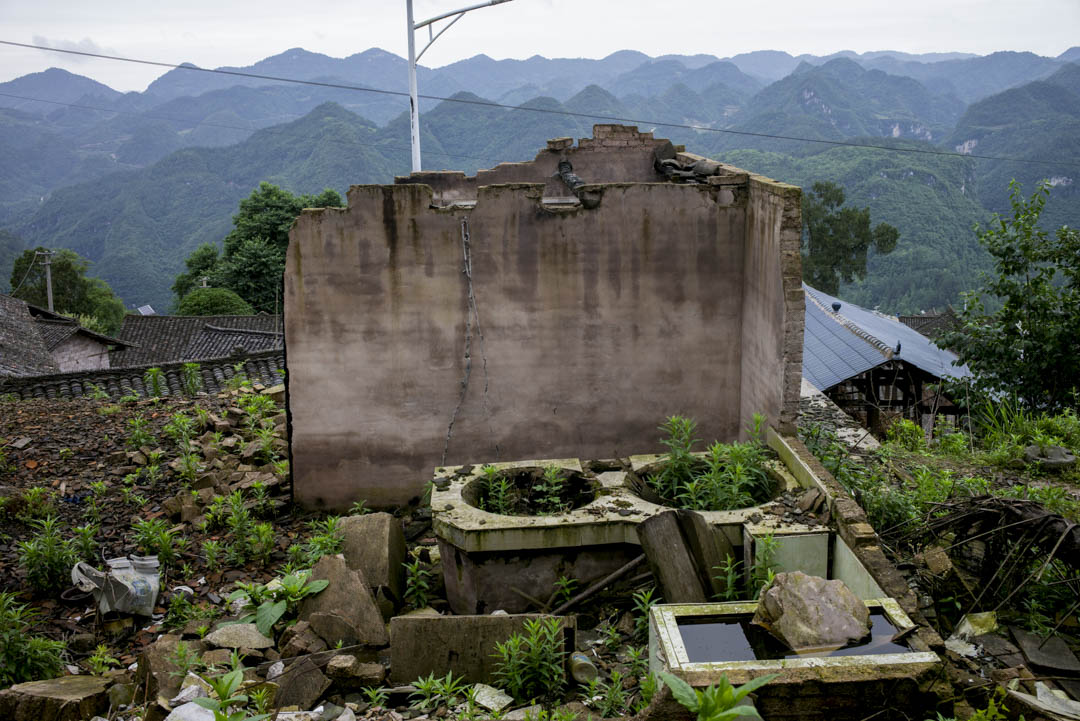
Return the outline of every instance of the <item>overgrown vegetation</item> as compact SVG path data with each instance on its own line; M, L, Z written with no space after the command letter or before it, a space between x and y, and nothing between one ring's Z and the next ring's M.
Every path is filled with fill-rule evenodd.
M595 497L595 491L590 481L581 474L553 465L542 468L500 468L494 465L486 465L481 468L481 472L476 493L478 507L491 512L506 515L549 515L561 513L586 504Z
M667 435L659 440L668 449L660 469L646 476L647 483L661 498L666 505L695 510L729 510L746 507L768 500L774 491L774 483L764 464L772 455L760 440L764 417L755 413L750 441L727 444L717 441L711 444L703 455L695 454L692 449L701 441L694 437L697 423L692 419L677 415L669 417L660 428Z

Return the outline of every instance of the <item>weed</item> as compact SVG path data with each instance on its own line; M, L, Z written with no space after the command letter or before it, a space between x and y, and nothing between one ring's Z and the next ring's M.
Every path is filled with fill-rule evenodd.
M163 566L174 562L178 557L177 537L175 531L169 528L163 519L139 519L132 524L136 544L146 555L156 555Z
M269 493L264 483L260 481L254 481L250 488L252 503L252 511L257 517L264 518L269 517L272 513L273 508Z
M333 555L341 552L344 541L344 536L339 517L335 516L328 516L322 520L312 520L308 525L313 534L308 540L306 545L307 559L308 563L313 564L324 555Z
M600 715L604 718L614 718L623 716L626 710L628 698L624 688L622 674L617 670L612 670L609 683L605 684L600 702Z
M524 633L513 633L504 643L496 643L495 655L497 659L495 674L501 685L511 696L520 701L541 698L555 698L562 694L566 681L563 663L565 654L559 619L549 617L524 621Z
M91 673L98 676L102 675L111 668L120 665L119 660L109 655L109 649L107 645L103 644L99 644L95 649L93 654L87 658L86 662Z
M564 576L560 576L555 582L556 589L554 603L560 605L570 600L577 585L577 580Z
M261 585L252 583L248 584L237 583L238 589L227 598L230 602L240 599L245 599L245 616L239 620L244 623L254 622L261 634L270 637L274 627L286 614L295 614L302 599L320 592L328 586L328 580L311 580L308 573L294 573L279 578L276 584Z
M58 452L58 458L62 460L66 460L72 458L74 454L71 448L65 448L61 448Z
M249 715L243 710L248 701L248 695L237 693L244 679L242 665L229 672L218 677L202 678L206 683L210 685L216 698L197 698L193 702L213 712L215 721L261 721L270 715L265 713L254 715Z
M289 464L288 460L273 461L274 473L279 476L284 477L288 476L289 472Z
M96 401L108 399L109 395L102 387L92 383L86 383L84 387L84 396Z
M759 596L761 591L771 583L775 575L775 560L778 541L769 533L754 539L754 556L750 571L750 597L755 598Z
M496 466L488 464L481 468L482 476L483 491L480 495L485 509L497 514L506 515L510 514L512 510L514 485L511 480L499 472Z
M157 439L149 432L149 422L140 413L127 420L127 426L129 434L126 442L129 448L138 449L147 446L152 446L157 444Z
M181 479L189 483L194 483L198 476L198 474L202 472L203 468L200 462L199 455L195 453L185 453L178 457L179 465L179 475Z
M540 482L536 485L535 489L539 494L539 503L542 513L553 514L561 512L566 506L562 499L562 495L566 480L561 470L556 466L552 465L545 468Z
M103 481L92 481L89 485L93 498L100 498L104 496L107 491L107 484Z
M48 517L54 514L56 510L54 501L56 493L50 489L42 487L33 487L23 490L22 495L22 507L17 516L20 520L27 522Z
M173 676L186 677L189 672L196 672L205 667L199 654L187 643L183 641L179 641L173 651L169 656L170 663L177 668L169 674Z
M636 713L640 713L651 701L660 687L660 682L657 676L651 674L641 675L639 682L639 699L632 710Z
M741 570L742 561L736 560L733 556L729 554L721 566L714 567L713 571L720 571L721 575L714 577L724 583L724 590L720 595L720 600L727 601L731 601L738 600L741 596L740 590Z
M252 554L255 560L265 566L269 566L271 559L271 555L275 547L275 536L272 524L268 522L255 524L254 529L252 548Z
M85 561L94 561L98 544L96 538L99 528L93 524L85 524L85 525L73 528L73 541L76 552L79 558Z
M718 721L742 715L760 718L758 712L751 706L738 706L739 702L754 690L776 678L780 674L770 674L758 677L739 687L733 687L722 673L718 684L711 685L705 690L695 690L684 680L667 673L660 674L663 681L671 690L673 697L690 712L697 715L697 721Z
M250 385L245 370L245 362L240 362L232 366L232 376L226 382L226 388L231 391L240 390Z
M106 416L115 415L121 411L121 406L114 404L109 404L98 407L96 411L99 415Z
M139 401L140 397L136 394L127 394L118 398L118 402L123 403L134 403Z
M165 388L165 380L163 371L157 367L151 367L145 371L143 379L144 386L149 396L158 398L163 395Z
M434 672L425 677L419 677L412 683L413 691L408 695L411 701L410 708L417 709L425 712L434 709L437 705L438 696L436 687L437 683Z
M648 653L648 648L644 646L638 647L629 646L627 649L627 655L630 662L630 675L637 677L642 677L647 673L649 664Z
M174 441L181 453L187 453L189 448L191 439L195 432L195 421L189 416L182 412L178 412L171 415L169 422L163 427L163 432Z
M387 689L380 687L364 687L362 692L367 703L371 706L377 708L383 708L388 701L390 695Z
M35 530L34 536L31 540L18 542L20 565L26 570L28 582L37 590L46 593L60 591L69 581L71 568L77 560L77 554L72 540L63 537L57 519L50 516L43 519L30 521Z
M648 637L649 620L648 620L650 608L659 602L659 598L654 597L655 591L654 586L647 589L636 591L632 596L635 623L634 638L640 641Z
M183 393L187 396L194 396L201 390L203 386L201 374L201 367L199 363L191 362L183 364L181 370L181 384Z
M414 558L413 562L404 562L404 567L406 575L406 588L404 594L406 602L416 608L422 608L429 603L430 585L429 580L431 573L428 569L422 567L419 558Z
M250 700L258 714L269 716L269 712L271 708L271 703L273 699L273 692L271 688L264 686L253 690L249 694Z
M66 647L65 643L30 634L30 630L39 613L25 604L17 603L15 593L0 591L0 685L5 687L15 683L52 678L63 674L63 655Z
M352 504L349 510L349 515L363 515L371 513L371 509L367 508L365 500L361 499Z

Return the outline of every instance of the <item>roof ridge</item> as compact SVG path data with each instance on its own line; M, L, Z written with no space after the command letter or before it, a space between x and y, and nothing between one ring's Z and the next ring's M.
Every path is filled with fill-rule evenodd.
M892 359L894 355L894 349L884 342L863 329L857 324L822 304L821 300L815 296L815 292L806 293L814 303L818 307L829 317L850 332L873 346L887 359Z
M234 328L215 326L208 323L203 326L204 328L214 331L232 333L247 333L265 335L281 336L284 332L276 331L268 331L255 329L241 328Z

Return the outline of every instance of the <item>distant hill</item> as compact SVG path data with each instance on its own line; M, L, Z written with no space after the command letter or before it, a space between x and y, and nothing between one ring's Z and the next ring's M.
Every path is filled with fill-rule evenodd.
M1023 183L1025 195L1031 195L1040 179L1048 179L1055 185L1043 217L1045 228L1067 224L1073 227L1080 226L1080 113L1080 64L1069 63L1047 78L999 93L971 105L960 119L948 142L949 147L965 152L1008 158L1017 158L1044 161L1038 164L1000 160L980 160L977 179L979 196L988 209L1002 214L1010 211L1008 183L1013 178Z
M332 104L325 104L293 123L257 132L241 144L219 149L184 149L144 169L115 173L93 182L60 189L37 212L14 229L29 246L43 243L49 246L70 248L93 262L92 273L105 279L127 303L148 303L164 309L171 301L169 289L187 254L202 242L219 242L228 231L239 201L265 179L296 192L317 192L328 186L341 190L356 182L385 182L407 162L408 149L378 149L374 144L378 130L374 125Z
M0 108L12 108L38 113L55 111L57 106L8 97L4 95L16 95L32 97L43 97L63 103L72 103L82 100L98 99L107 101L120 97L121 93L103 84L86 77L57 68L50 68L41 72L29 74L0 84Z
M837 58L817 67L804 63L785 78L770 85L753 97L745 110L736 117L732 129L749 132L832 140L861 136L909 138L935 142L949 132L964 108L958 101L933 94L911 78L889 75L880 71L868 71L852 60ZM752 140L730 136L717 139L716 149L747 147L801 152L806 144L789 141Z
M889 57L876 58L867 62L867 67L914 78L936 93L945 94L950 92L965 103L969 103L1012 87L1045 77L1055 72L1062 65L1061 60L1039 56L1029 52L998 52L985 56L928 63L921 63L901 60Z
M870 206L873 222L889 222L902 231L898 246L890 255L869 257L867 281L842 288L840 295L849 301L895 313L909 313L957 302L960 291L973 287L979 270L989 268L989 256L981 249L971 228L974 223L989 218L974 192L975 160L928 155L891 153L871 149L829 148L800 157L757 151L736 150L720 154L720 159L752 171L807 187L820 180L834 181L845 187L846 201L859 207ZM875 139L875 143L918 149L930 149L927 144Z

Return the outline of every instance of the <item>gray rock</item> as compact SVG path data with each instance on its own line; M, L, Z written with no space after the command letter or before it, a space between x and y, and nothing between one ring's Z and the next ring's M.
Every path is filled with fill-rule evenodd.
M285 673L276 679L279 689L275 696L274 704L280 707L296 706L302 709L312 708L331 683L310 658L304 658L296 661L286 669Z
M493 712L498 712L510 705L513 701L513 698L501 690L486 684L478 683L474 685L476 704Z
M211 645L220 648L238 649L244 647L252 649L271 648L274 644L273 640L260 633L254 623L245 623L243 624L228 624L222 625L205 637L205 641Z
M513 710L509 712L502 717L506 721L524 721L529 718L535 719L539 718L543 708L541 705L534 705Z
M1061 470L1076 465L1076 456L1070 453L1064 448L1060 446L1047 446L1044 452L1038 445L1030 445L1024 449L1024 460L1030 464L1037 464L1049 470Z
M345 645L361 644L376 647L385 646L390 642L382 615L377 607L361 571L348 568L343 556L323 556L315 565L310 576L312 580L325 579L329 581L328 587L321 592L304 600L300 608L299 619L309 623L312 630L330 646L336 645L339 641Z
M272 681L283 674L285 669L285 665L283 661L277 661L270 666L267 672L266 681Z
M214 721L214 715L212 711L192 702L190 702L175 708L165 719L165 721Z
M841 647L862 640L870 633L871 625L868 608L841 580L829 580L796 571L777 574L772 584L762 594L753 622L763 627L795 651Z
M307 621L299 621L283 631L280 641L280 651L283 658L289 658L321 652L327 649L327 643L314 633Z
M384 665L377 663L364 663L353 654L339 654L330 659L325 668L325 672L330 678L346 682L356 686L365 686L380 685L385 678L386 673Z
M178 634L165 634L145 649L139 657L135 680L137 698L142 700L144 693L146 702L153 702L159 695L166 700L173 697L179 692L182 680L181 676L174 675L178 670L172 659L181 640ZM185 641L190 652L200 656L207 649L202 641Z

